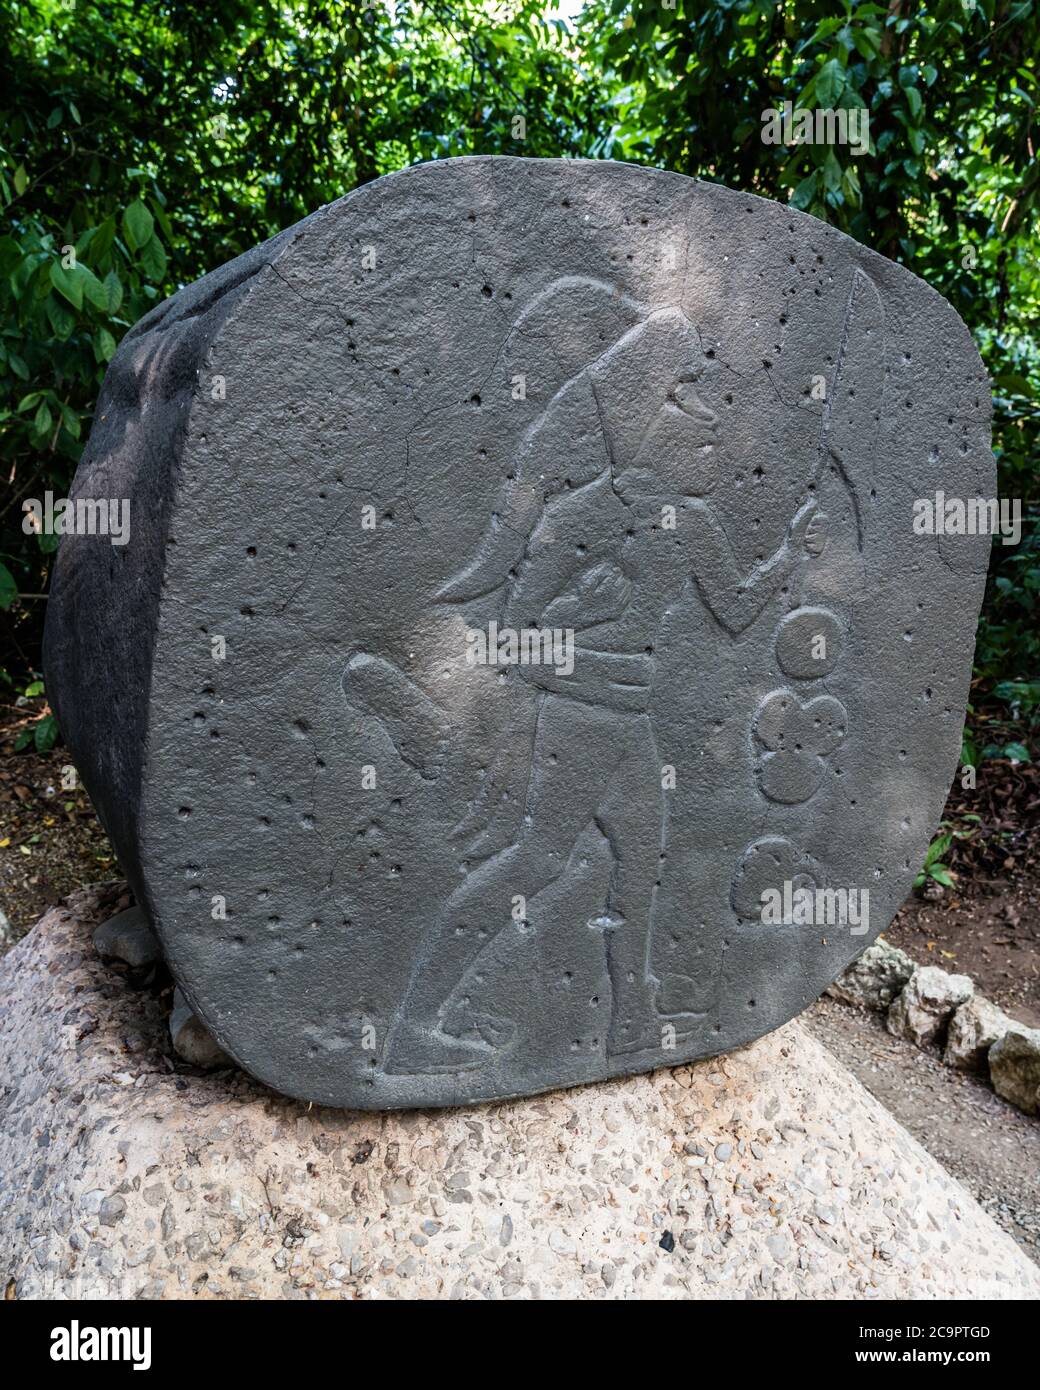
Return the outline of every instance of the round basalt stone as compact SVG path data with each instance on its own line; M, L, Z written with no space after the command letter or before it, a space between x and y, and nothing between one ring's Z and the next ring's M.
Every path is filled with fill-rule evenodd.
M956 764L990 537L950 523L945 500L992 496L988 383L967 332L949 305L912 274L807 215L712 184L615 163L480 158L421 165L363 187L162 303L126 334L106 377L72 500L125 499L129 536L69 533L59 549L47 622L46 677L68 745L192 1011L236 1062L283 1092L330 1104L376 1108L474 1102L673 1064L739 1046L805 1008L890 921L919 868Z

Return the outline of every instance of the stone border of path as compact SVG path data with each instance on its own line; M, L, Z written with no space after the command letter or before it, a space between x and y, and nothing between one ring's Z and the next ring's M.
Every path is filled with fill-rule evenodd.
M1040 1029L1032 1029L1010 1017L977 991L970 976L949 973L936 966L919 966L904 952L878 937L825 992L844 1003L885 1013L887 1031L920 1047L941 1046L943 1062L953 1067L987 1076L997 1094L1030 1115L1040 1115Z

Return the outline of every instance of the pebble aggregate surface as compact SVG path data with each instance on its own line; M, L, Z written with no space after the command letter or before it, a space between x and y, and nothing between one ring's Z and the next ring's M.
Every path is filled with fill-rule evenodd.
M233 1069L203 1074L174 1060L162 1004L151 991L131 989L97 957L90 942L98 901L87 889L49 913L0 964L0 1270L10 1297L25 1298L658 1298L975 1299L1040 1297L1040 1272L973 1199L800 1023L792 1023L737 1052L700 1063L538 1097L465 1109L375 1114L322 1109L283 1099Z

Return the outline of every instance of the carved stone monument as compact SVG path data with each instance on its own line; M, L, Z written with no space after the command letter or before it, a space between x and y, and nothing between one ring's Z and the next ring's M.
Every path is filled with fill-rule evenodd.
M969 523L995 491L986 377L963 323L924 282L818 221L773 203L679 176L610 163L475 158L421 165L362 188L159 305L126 336L107 376L73 496L130 499L130 543L70 535L58 555L48 619L46 677L68 745L190 1005L240 1065L283 1092L336 1105L382 1108L472 1102L655 1068L734 1048L781 1024L809 1003L892 918L922 860L956 764L990 533ZM921 500L954 519L944 528L918 525Z

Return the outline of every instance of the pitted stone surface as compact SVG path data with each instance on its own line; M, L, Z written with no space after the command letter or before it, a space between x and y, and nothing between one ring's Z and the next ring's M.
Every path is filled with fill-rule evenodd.
M307 1106L280 1098L239 1073L173 1071L162 1009L150 993L128 991L93 954L85 922L56 908L0 964L0 1076L0 1274L21 1298L704 1298L979 1299L1040 1297L1040 1273L973 1200L824 1049L793 1023L733 1055L536 1098L463 1110L375 1115Z
M118 550L100 536L63 539L50 602L46 673L65 736L191 1007L224 1049L264 1081L301 1098L373 1108L480 1101L661 1066L727 1050L782 1024L819 994L892 917L923 858L956 762L990 537L915 534L914 499L992 496L988 385L966 328L922 281L810 217L712 184L615 164L478 158L419 166L362 188L158 307L128 334L110 368L74 495L131 497L131 542ZM760 893L784 886L869 894L869 921L763 923Z

